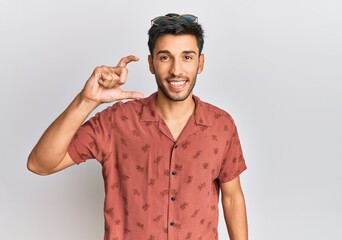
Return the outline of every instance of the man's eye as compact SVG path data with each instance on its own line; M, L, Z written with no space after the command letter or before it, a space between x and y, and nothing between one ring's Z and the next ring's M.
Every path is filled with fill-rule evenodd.
M160 59L162 61L166 61L170 58L167 56L161 56Z
M194 58L191 56L184 56L185 60L192 60Z

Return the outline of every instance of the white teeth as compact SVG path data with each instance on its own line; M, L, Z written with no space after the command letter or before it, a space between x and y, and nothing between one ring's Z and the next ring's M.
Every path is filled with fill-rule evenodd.
M178 82L170 82L171 85L175 86L179 86L183 85L186 81L180 81Z

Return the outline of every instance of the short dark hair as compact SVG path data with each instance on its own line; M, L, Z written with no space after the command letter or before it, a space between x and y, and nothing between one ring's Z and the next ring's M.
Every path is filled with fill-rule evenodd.
M204 32L201 25L196 22L192 22L185 19L179 18L169 18L171 19L166 19L156 25L152 25L148 32L149 37L148 41L148 45L151 56L153 57L153 52L157 38L163 35L169 34L176 35L190 34L196 37L198 49L199 49L199 54L201 54L203 48L204 42ZM169 13L164 16L175 17L179 16L179 14Z

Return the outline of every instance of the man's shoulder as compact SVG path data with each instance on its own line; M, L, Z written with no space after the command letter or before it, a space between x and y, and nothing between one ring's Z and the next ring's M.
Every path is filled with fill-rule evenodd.
M133 110L141 108L146 102L146 98L142 98L144 99L138 99L125 101L121 101L117 102L111 106L113 109L117 109L119 108L125 111Z
M211 103L204 101L203 101L198 98L198 102L202 109L204 114L207 114L207 116L215 120L217 120L221 119L227 121L227 120L232 123L234 124L234 121L232 117L229 112Z
M121 115L131 116L135 115L138 116L140 115L144 106L148 105L151 98L151 96L148 96L150 97L125 101L118 101L113 104L112 105L107 107L104 111L115 117L116 116L123 116Z

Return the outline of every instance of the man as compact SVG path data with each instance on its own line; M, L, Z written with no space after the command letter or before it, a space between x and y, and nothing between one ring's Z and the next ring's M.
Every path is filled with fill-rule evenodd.
M203 31L194 15L185 15L169 14L152 20L152 26L149 31L149 69L155 76L159 91L146 98L141 93L121 90L120 86L125 83L127 76L127 65L131 62L139 60L134 56L128 56L121 59L116 67L102 66L96 68L83 89L66 109L48 128L30 154L28 161L28 170L41 175L47 175L93 158L97 159L102 165L105 184L105 240L135 240L196 239L209 240L218 239L218 196L221 189L224 214L230 238L234 240L247 240L247 224L244 197L240 185L239 176L246 168L235 124L229 114L218 108L202 101L192 93L197 75L202 72L204 64L204 56L201 52L203 47ZM86 118L96 107L105 102L112 102L126 99L136 99L132 101L118 102L99 113L82 125Z

